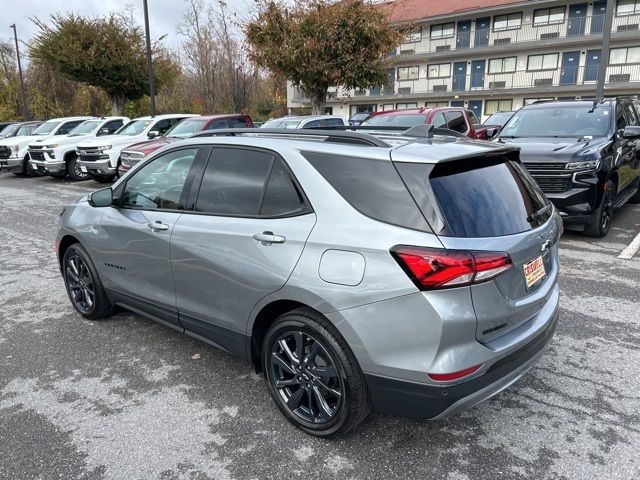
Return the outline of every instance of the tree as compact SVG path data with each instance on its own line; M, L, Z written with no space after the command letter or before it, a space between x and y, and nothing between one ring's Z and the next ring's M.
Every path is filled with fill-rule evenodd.
M311 0L296 3L290 10L284 4L269 0L262 0L255 18L246 25L245 32L249 48L249 58L259 66L284 76L303 91L311 100L313 114L323 114L328 87L342 86L348 89L380 86L385 84L388 65L387 53L400 43L400 33L387 24L387 15L384 10L364 0Z
M14 46L9 42L0 42L0 119L5 120L15 119L21 117L21 110L20 88Z
M145 39L143 31L131 18L115 14L106 17L88 18L70 13L63 15L52 15L49 22L45 23L35 18L34 21L40 30L33 40L30 50L31 59L42 62L69 79L101 88L110 98L112 114L121 115L127 101L139 99L149 91L148 80L146 70ZM158 91L179 72L179 68L170 57L166 50L156 43L153 50L154 78Z

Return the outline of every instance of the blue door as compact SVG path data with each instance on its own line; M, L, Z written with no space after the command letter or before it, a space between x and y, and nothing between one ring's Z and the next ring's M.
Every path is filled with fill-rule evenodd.
M476 19L476 27L474 43L475 46L487 46L489 43L489 39L491 20L490 16L485 18L480 18Z
M466 88L467 64L467 62L455 62L453 66L453 91L464 91Z
M484 88L484 84L485 68L486 60L476 60L472 62L471 69L471 89L477 89Z
M471 25L471 20L465 20L457 22L457 32L456 49L470 48Z
M597 80L598 71L600 63L601 50L591 50L587 51L584 78L584 82L592 82Z
M568 36L580 36L584 35L586 22L587 3L583 3L581 4L575 4L569 6L568 22Z
M450 104L451 107L464 107L464 101L451 101Z
M482 118L483 102L482 100L473 100L468 102L468 107L476 116L480 121Z
M579 62L580 51L574 52L564 52L562 56L562 65L560 81L560 85L575 85L577 81Z
M591 25L591 34L599 34L603 32L604 21L606 10L606 0L602 1L595 1L593 4L593 11Z

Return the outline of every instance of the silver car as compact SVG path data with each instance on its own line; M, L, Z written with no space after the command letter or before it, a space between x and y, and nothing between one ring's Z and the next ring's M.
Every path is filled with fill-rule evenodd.
M213 131L160 149L110 188L97 191L63 209L55 248L72 305L85 319L107 318L119 305L250 361L264 374L269 393L286 418L309 434L324 436L344 434L359 425L371 410L410 417L441 419L493 396L519 379L538 359L554 333L558 316L558 240L563 228L559 216L520 163L517 150L501 145L461 138L404 136L391 141L357 132L309 131L260 133L259 128L241 131Z

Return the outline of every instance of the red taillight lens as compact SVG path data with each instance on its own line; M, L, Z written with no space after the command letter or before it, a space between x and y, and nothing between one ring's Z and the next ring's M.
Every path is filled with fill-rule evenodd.
M474 373L479 369L481 365L476 366L472 367L456 372L440 374L432 373L427 374L432 380L439 381L451 381L463 378L470 375Z
M505 252L476 252L403 246L398 246L390 250L393 256L418 287L424 290L429 289L449 288L468 285L489 280L512 267L511 257Z

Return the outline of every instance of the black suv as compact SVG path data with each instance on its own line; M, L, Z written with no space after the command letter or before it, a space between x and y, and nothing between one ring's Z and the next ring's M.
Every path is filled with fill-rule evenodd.
M628 202L640 203L640 101L629 98L614 98L598 101L550 102L533 104L520 109L505 125L496 141L520 147L522 161L548 198L552 201L560 212L568 229L578 230L589 236L602 237L608 233L614 209Z

